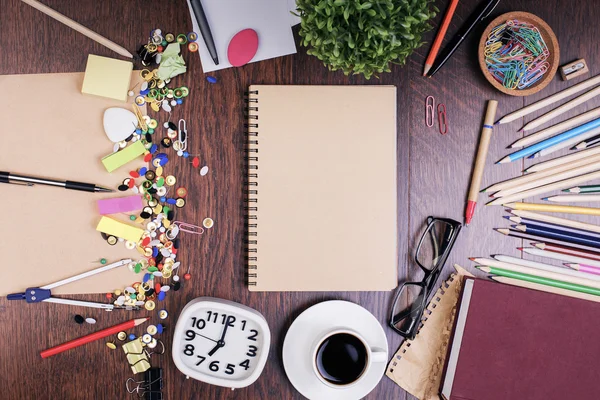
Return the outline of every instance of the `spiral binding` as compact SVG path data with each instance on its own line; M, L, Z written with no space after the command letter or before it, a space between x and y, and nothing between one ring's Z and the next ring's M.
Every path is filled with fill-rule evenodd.
M257 235L258 189L258 130L259 126L258 121L258 90L253 91L249 91L245 94L246 112L247 123L245 125L245 134L247 138L244 148L246 167L247 172L244 184L244 212L246 220L245 227L246 238L244 242L246 254L245 258L247 263L246 281L249 286L256 286L258 275L257 271L258 267L257 246L258 242Z

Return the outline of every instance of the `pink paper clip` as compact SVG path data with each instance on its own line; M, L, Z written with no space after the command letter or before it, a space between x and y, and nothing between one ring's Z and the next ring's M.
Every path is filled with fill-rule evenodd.
M175 221L172 223L178 226L180 231L188 233L197 234L199 235L204 233L204 228L194 225L190 224L180 221Z
M426 111L426 116L425 120L427 128L428 127L432 127L434 124L434 112L435 100L433 96L427 96L425 105Z
M448 128L445 104L441 103L437 106L438 116L439 130L440 134L444 135L448 133Z

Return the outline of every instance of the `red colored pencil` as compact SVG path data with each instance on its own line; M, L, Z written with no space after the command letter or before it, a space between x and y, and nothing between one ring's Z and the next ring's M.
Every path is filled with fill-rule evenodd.
M124 330L130 329L147 321L149 317L144 318L134 319L128 321L90 334L70 341L43 351L40 354L42 358L46 358L74 348L103 338L117 333Z
M451 0L442 22L433 43L430 51L426 60L424 69L423 76L426 76L433 64L438 53L443 40L452 18L458 4L458 0Z

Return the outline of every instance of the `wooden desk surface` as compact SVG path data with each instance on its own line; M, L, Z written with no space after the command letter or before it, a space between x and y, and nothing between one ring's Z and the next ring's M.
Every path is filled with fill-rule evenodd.
M232 391L187 379L173 367L169 349L164 356L154 356L151 363L164 369L166 399L301 399L301 395L292 387L283 370L281 350L285 334L292 321L306 308L323 300L344 299L365 306L383 324L388 337L390 356L396 351L402 339L385 326L393 293L377 292L343 293L249 293L244 284L242 194L243 91L251 84L392 84L398 86L398 119L399 272L401 280L409 279L415 267L411 262L413 246L427 215L462 219L471 168L487 99L499 99L498 117L570 85L556 77L546 89L526 99L507 96L495 91L483 78L474 55L484 24L480 25L440 73L430 80L420 76L429 45L417 50L404 67L394 66L391 73L369 80L327 71L316 58L307 56L304 48L298 46L298 54L213 73L220 80L214 85L206 81L197 56L184 52L189 71L182 79L192 92L186 104L175 109L173 118L186 118L190 134L190 153L199 154L213 172L208 179L198 179L198 172L177 158L168 165L190 191L189 201L179 216L185 221L200 221L202 216L211 215L217 225L201 237L183 234L181 255L185 265L191 264L194 277L191 285L169 297L164 306L169 312L168 329L161 337L169 345L177 315L187 302L199 296L215 296L238 301L262 311L274 334L269 360L259 380L248 388ZM111 351L100 341L43 361L38 351L127 319L121 312L106 313L61 305L11 302L0 300L0 384L3 399L70 399L81 398L126 399L125 382L132 375L121 350ZM118 55L17 0L0 0L0 74L28 74L84 71L88 53L114 57ZM177 33L191 31L191 22L185 1L43 0L48 5L134 52L153 27ZM544 19L556 32L561 46L561 64L584 57L590 65L591 75L599 73L598 28L600 10L594 1L504 0L493 13L493 17L514 9L532 12ZM501 253L518 256L520 241L492 232L493 227L506 226L501 207L483 207L483 194L473 224L462 231L445 269L445 278L455 262L472 269L467 257ZM520 120L495 129L483 182L484 186L518 175L524 164L520 162L499 166L492 163L508 153L505 147L519 137ZM424 100L429 94L447 106L449 133L444 137L424 124ZM385 376L368 399L413 399ZM448 31L452 35L480 0L463 0ZM35 147L35 135L44 134L42 120L40 132L19 132L18 127L3 127L1 135L26 134L28 144ZM97 318L97 326L77 325L72 319L76 312ZM43 267L3 265L3 279L8 279L21 268ZM563 119L600 105L597 99L565 115ZM41 88L31 96L48 96L48 101L59 101ZM437 1L442 11L435 20L436 28L448 2ZM102 301L103 295L81 297ZM430 44L435 30L424 37ZM4 226L0 231L5 236L11 228ZM22 249L2 249L0 253ZM81 244L65 243L65 248Z

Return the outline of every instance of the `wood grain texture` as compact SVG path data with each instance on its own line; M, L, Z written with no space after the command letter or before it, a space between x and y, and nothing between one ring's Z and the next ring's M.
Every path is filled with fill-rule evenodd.
M244 285L242 194L243 92L251 84L393 84L398 86L398 176L399 274L401 281L417 278L411 252L427 215L449 217L462 221L471 170L487 99L499 100L498 117L570 85L556 79L537 95L522 99L502 95L486 82L477 64L477 44L485 24L481 24L434 79L420 77L428 46L418 49L404 67L394 66L391 73L372 80L330 72L314 57L307 56L303 47L294 55L213 73L220 81L214 85L206 82L198 56L184 53L189 73L175 79L174 85L185 83L192 91L186 103L176 108L172 119L186 118L190 137L189 151L211 168L204 178L183 159L172 160L167 167L190 192L186 206L177 217L196 224L208 215L215 220L215 227L200 237L182 234L182 265L192 265L193 281L158 306L170 312L162 339L169 344L178 314L186 303L199 296L217 296L240 302L263 312L274 334L269 360L260 379L250 387L233 391L187 379L173 367L169 348L164 356L154 356L151 363L164 369L166 399L302 399L286 378L280 354L285 333L294 319L308 307L323 300L344 299L358 303L374 314L386 330L391 358L402 339L386 327L393 292L328 293L249 293ZM0 382L3 399L126 399L125 380L132 376L121 350L110 351L102 341L41 361L38 351L128 319L131 315L119 312L106 313L60 305L11 303L0 300ZM89 53L112 57L116 54L17 0L0 0L0 74L67 72L83 71ZM185 2L145 1L44 0L47 5L134 52L153 27L175 32L188 32L192 26ZM582 57L588 61L592 74L600 72L596 22L600 11L591 0L574 3L560 0L551 6L544 0L503 0L492 16L519 9L537 14L553 28L562 47L561 64ZM446 279L455 261L474 271L467 257L502 253L517 256L521 242L495 233L490 228L504 226L501 207L484 207L483 193L472 224L463 230L441 278ZM505 147L521 136L517 131L523 121L515 122L494 129L482 187L519 175L524 163L519 162L501 166L492 164L509 152ZM446 104L450 129L446 137L424 124L424 102L427 94ZM414 399L385 376L367 399ZM447 35L452 36L480 0L461 0ZM98 325L76 325L71 318L78 313L98 319ZM560 117L568 118L600 104L596 99ZM152 315L151 323L158 323L157 313L144 311L135 316ZM22 238L31 252L36 248L29 238ZM5 266L9 271L40 266ZM100 302L102 295L78 297ZM429 42L435 34L434 30L424 37ZM2 227L1 234L9 234L9 227ZM437 6L444 10L446 3L440 1ZM0 136L15 133L4 129ZM577 217L588 222L594 218ZM65 243L65 247L83 244Z

